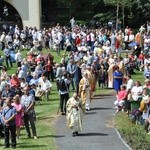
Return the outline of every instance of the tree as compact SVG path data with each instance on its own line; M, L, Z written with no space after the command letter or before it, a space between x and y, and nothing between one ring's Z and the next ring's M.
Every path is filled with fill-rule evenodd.
M130 8L132 4L132 0L104 0L105 4L107 5L111 5L115 7L116 7L116 29L117 29L119 17L119 13L120 11L122 15L123 29L124 27L125 13L125 8L126 10Z
M150 14L149 12L150 4L149 0L104 0L104 1L106 5L110 5L114 7L118 7L117 10L118 9L121 8L120 9L120 10L122 13L122 19L124 23L124 18L126 17L128 22L128 23L132 23L133 26L141 24L145 22L150 19ZM117 15L117 12L116 15L117 17L119 15L119 10L118 11L118 15ZM130 16L132 18L127 17L125 16ZM132 13L132 17L131 16ZM139 21L140 19L140 23Z
M148 0L135 0L133 1L132 10L136 20L137 18L139 21L139 18L143 20L147 19L148 21L150 19L150 15L149 11L150 5L150 1Z

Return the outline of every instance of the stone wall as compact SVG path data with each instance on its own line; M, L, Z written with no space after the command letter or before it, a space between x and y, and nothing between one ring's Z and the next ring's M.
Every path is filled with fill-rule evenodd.
M23 26L24 28L25 26L32 27L37 27L39 29L41 26L41 0L5 0L5 1L13 6L18 12L22 20Z

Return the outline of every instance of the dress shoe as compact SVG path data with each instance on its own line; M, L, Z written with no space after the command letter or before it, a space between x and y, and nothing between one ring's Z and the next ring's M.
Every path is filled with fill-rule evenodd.
M12 146L12 149L16 149L16 146Z
M10 147L6 146L5 145L4 149L8 149Z
M37 138L37 136L34 136L35 141Z
M78 136L78 132L75 132L76 136Z
M27 135L27 138L31 138L31 135Z
M61 115L65 115L65 113L63 112L61 112Z
M74 132L72 132L72 136L75 137L76 135L76 133Z
M86 111L90 111L90 108L86 108Z

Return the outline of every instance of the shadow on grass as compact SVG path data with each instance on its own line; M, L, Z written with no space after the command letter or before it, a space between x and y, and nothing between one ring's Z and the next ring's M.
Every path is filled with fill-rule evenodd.
M47 101L60 101L60 99L58 98L51 98Z
M17 147L17 148L28 149L29 147L29 149L33 148L37 148L42 147L40 148L47 146L45 145L30 145L26 143L24 143L18 146Z
M91 110L109 110L114 108L112 108L100 107L94 107L96 108L91 108Z
M51 120L55 118L56 117L52 117L46 116L48 117L42 116L40 116L36 118L39 120L50 119L51 119Z
M38 103L35 105L39 107L46 106L53 106L54 105L54 101L52 100L48 101L44 102L46 101L40 101L40 103ZM57 104L56 102L55 104ZM59 101L58 102L59 104Z
M50 103L49 104L51 103L49 102L58 101L60 100L57 98L49 98L47 101L44 97L40 102Z
M77 136L108 136L110 134L104 133L81 133Z

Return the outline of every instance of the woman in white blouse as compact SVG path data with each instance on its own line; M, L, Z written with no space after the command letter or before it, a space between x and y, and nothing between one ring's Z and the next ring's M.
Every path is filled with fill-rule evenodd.
M142 97L143 89L143 87L142 87L140 82L138 81L135 82L135 87L134 85L131 91L131 94L134 101L138 101L140 97L141 98Z

